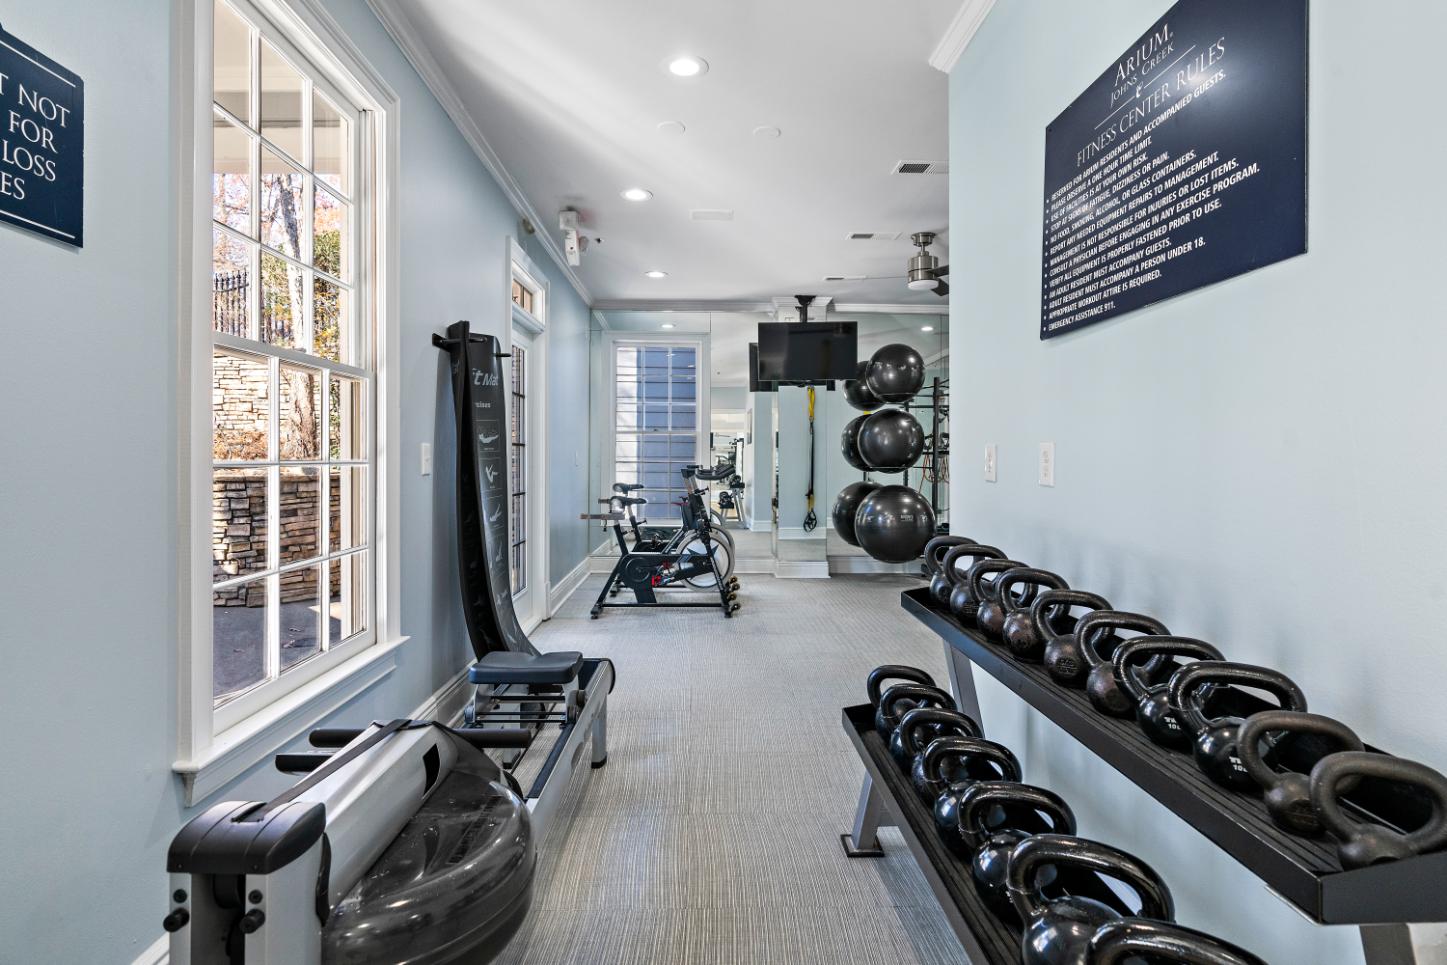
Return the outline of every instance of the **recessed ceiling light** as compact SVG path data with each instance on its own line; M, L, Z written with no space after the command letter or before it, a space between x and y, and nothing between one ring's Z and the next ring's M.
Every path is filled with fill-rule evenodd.
M934 327L930 325L925 325L921 327L921 332L929 333L934 331Z
M654 279L659 279L667 277L667 272L656 270L649 270L645 272L646 277Z
M686 127L681 121L664 121L657 124L657 129L660 133L668 135L681 135L685 133Z
M752 132L755 136L772 139L781 137L781 129L775 126L769 125L761 125L754 128Z
M675 329L675 325L672 323L662 323L660 328L667 330Z
M701 58L690 55L681 55L670 60L667 64L667 70L672 74L679 77L687 78L699 76L707 72L709 68L707 62Z
M650 199L654 196L651 191L638 187L631 187L620 192L622 197L627 200L634 202L642 202Z

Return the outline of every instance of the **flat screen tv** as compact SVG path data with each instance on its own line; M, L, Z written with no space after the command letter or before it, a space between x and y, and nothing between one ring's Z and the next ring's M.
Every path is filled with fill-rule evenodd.
M759 325L757 376L760 382L790 383L817 383L854 378L857 366L857 322L774 323Z
M758 369L758 343L749 343L749 391L753 393L777 391L777 384L772 382L763 382L759 380Z

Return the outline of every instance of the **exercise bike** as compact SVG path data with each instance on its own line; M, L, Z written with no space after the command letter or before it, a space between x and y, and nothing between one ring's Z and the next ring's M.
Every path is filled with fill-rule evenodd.
M647 606L694 608L719 606L728 618L740 609L737 599L738 577L727 574L719 559L724 546L705 511L704 490L693 489L692 477L698 466L688 466L681 471L687 485L687 495L682 502L683 526L660 547L641 535L638 523L631 513L632 506L646 505L646 499L618 495L601 501L622 506L629 512L618 510L595 514L583 514L580 518L611 523L619 548L620 556L590 611L590 617L597 619L604 608L627 608ZM656 591L681 584L718 590L719 602L660 600ZM629 547L622 523L634 518L635 546ZM623 588L633 592L634 602L610 602ZM731 570L731 553L727 563Z
M677 553L685 552L710 553L721 560L719 568L725 580L734 575L735 545L731 534L713 524L712 515L709 519L711 543L705 541L693 527L686 525L672 528L644 527L648 520L637 517L636 507L648 505L647 498L631 497L626 493L642 488L638 485L618 483L614 487L617 495L598 500L612 511L622 512L634 538L630 552ZM690 573L680 579L674 579L662 585L677 585L680 581L696 589L710 589L716 585L712 573ZM621 588L616 584L609 595L616 596ZM699 491L697 496L706 502L706 491ZM686 512L687 498L679 503Z

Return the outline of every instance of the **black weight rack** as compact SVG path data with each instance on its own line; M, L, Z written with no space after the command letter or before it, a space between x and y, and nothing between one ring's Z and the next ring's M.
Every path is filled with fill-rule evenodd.
M1366 868L1343 870L1330 840L1304 838L1276 829L1257 797L1223 790L1203 776L1188 754L1174 753L1152 744L1133 721L1110 718L1095 711L1083 692L1057 686L1041 666L1019 662L935 605L926 587L903 592L902 606L944 640L951 687L962 710L980 719L973 675L975 667L989 674L1234 858L1301 914L1320 924L1360 926L1367 965L1417 962L1406 923L1447 922L1447 851ZM909 821L907 804L914 800L905 781L906 802L901 802L894 786L905 779L872 761L867 743L853 734L867 769L850 845L875 845L874 831L887 811L898 817L902 832ZM1420 822L1425 804L1412 794L1402 795L1387 785L1366 780L1346 800L1358 809L1406 826ZM930 848L910 846L933 884L947 880L949 867L925 867L939 858ZM945 908L958 933L972 921L963 911L955 915ZM961 901L950 888L934 888L942 904ZM983 934L960 940L986 947L993 933L986 927Z

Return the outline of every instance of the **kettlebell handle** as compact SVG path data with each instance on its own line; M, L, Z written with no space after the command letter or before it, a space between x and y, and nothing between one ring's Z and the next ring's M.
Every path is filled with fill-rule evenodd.
M967 544L954 547L946 553L941 565L942 573L952 585L957 585L960 579L968 573L961 575L956 564L960 558L969 557L972 565L982 559L1002 559L1006 558L1004 553L996 547L984 544Z
M914 700L934 706L949 709L955 708L953 698L943 690L935 686L910 683L902 683L893 686L884 691L880 703L880 707L887 717L893 715L896 706L903 700Z
M1276 698L1284 710L1306 711L1307 705L1305 695L1293 681L1278 671L1254 665L1221 661L1195 662L1173 673L1168 686L1168 701L1171 706L1184 720L1192 731L1198 734L1210 725L1211 719L1205 714L1204 702L1196 699L1197 693L1210 684L1234 684L1266 692Z
M1007 613L1030 606L1038 590L1033 589L1022 595L1018 603L1011 592L1014 587L1023 584L1033 588L1049 590L1064 590L1069 589L1068 583L1060 576L1050 571L1031 567L1019 567L1008 570L995 580L993 589Z
M972 848L978 848L993 831L987 824L990 809L997 805L1024 805L1045 816L1050 824L1051 833L1073 835L1076 827L1074 814L1066 801L1054 792L1036 786L1006 781L980 781L969 786L959 798L958 807L960 833Z
M1265 961L1241 948L1209 934L1171 923L1140 918L1126 918L1104 923L1091 936L1087 958L1091 965L1119 965L1143 957L1152 961L1167 961L1181 965L1266 965Z
M1105 662L1104 658L1095 648L1094 641L1106 637L1109 631L1120 630L1136 631L1146 635L1168 636L1170 631L1161 621L1149 615L1127 611L1111 610L1095 610L1082 616L1074 630L1076 644L1088 665L1092 668ZM1165 661L1163 657L1156 666Z
M871 671L867 679L867 690L870 706L879 706L884 682L891 680L906 681L925 686L935 686L935 682L931 675L920 669L905 665L882 665Z
M1138 704L1148 696L1153 689L1142 678L1141 672L1144 668L1138 665L1139 659L1143 654L1155 654L1165 658L1176 657L1189 657L1199 661L1220 661L1224 659L1220 651L1211 644L1192 638L1167 635L1139 637L1125 642L1114 651L1111 660L1116 681L1130 698L1133 703Z
M1024 568L1026 564L1013 560L993 558L989 558L977 562L971 566L967 574L968 585L975 600L981 602L988 599L984 584L984 577L991 573L1002 573L1015 568ZM990 591L994 591L993 584Z
M1110 610L1110 603L1100 595L1090 592L1065 588L1059 589L1047 589L1036 597L1030 608L1030 619L1034 630L1041 640L1048 640L1053 636L1047 622L1055 608L1067 609L1076 606L1097 610Z
M941 559L949 550L960 545L974 545L976 541L968 537L944 535L934 537L927 543L922 553L928 569L932 575L941 573Z
M1141 899L1138 916L1169 921L1174 918L1174 905L1169 889L1155 870L1133 855L1102 843L1072 835L1038 834L1024 839L1013 851L1007 864L1006 883L1011 901L1021 918L1027 922L1048 910L1048 903L1036 883L1036 869L1046 865L1083 867L1115 879L1132 887Z
M915 738L916 732L922 728L933 725L947 725L958 731L961 737L981 737L982 733L976 721L968 715L956 710L933 707L917 707L904 714L897 729L902 745L911 758L920 751Z
M1336 791L1345 779L1355 776L1367 776L1419 787L1429 794L1432 804L1430 816L1421 827L1398 836L1413 853L1423 853L1447 845L1447 776L1424 764L1384 754L1360 751L1349 751L1326 756L1315 765L1310 775L1310 791L1312 804L1324 827L1332 836L1343 840L1356 836L1365 825L1348 816Z
M1238 729L1237 752L1242 765L1255 782L1264 789L1269 789L1281 781L1279 773L1267 764L1260 749L1260 742L1272 732L1300 733L1313 734L1328 738L1340 746L1341 751L1361 751L1365 748L1357 734L1349 727L1336 719L1317 714L1291 710L1265 710L1248 717Z
M1019 761L1010 750L1002 745L984 738L968 737L941 737L931 742L925 749L922 764L922 771L927 781L934 782L941 780L941 772L944 762L951 758L970 760L982 759L991 762L999 767L1005 780L1018 781L1022 775Z

